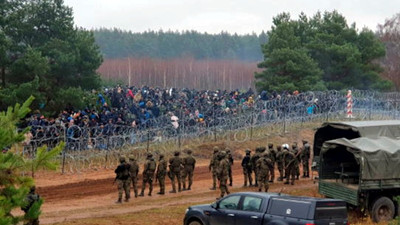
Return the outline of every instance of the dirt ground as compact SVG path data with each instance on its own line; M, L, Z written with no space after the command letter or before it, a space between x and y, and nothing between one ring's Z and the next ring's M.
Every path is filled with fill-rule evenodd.
M152 196L132 198L130 202L119 205L114 203L117 197L117 187L113 184L114 174L112 170L106 170L76 175L42 174L36 179L39 194L46 200L42 208L43 213L40 220L42 224L60 223L89 218L105 217L129 213L137 212L150 209L195 202L213 202L219 195L219 190L215 191L209 190L212 184L211 174L208 170L207 162L204 160L196 167L195 174L195 180L191 191L186 191L175 194L168 193L163 196L156 195L160 187L155 186ZM243 181L242 170L239 162L233 165L234 183L232 189L234 191L243 190L256 191L254 187L242 189ZM310 188L316 186L310 179L300 181L298 186L283 186L281 182L271 185L271 190L277 192L283 188L289 189ZM170 182L167 178L166 186L167 192L172 189ZM183 218L184 212L181 213ZM145 193L147 194L147 188Z
M38 192L45 200L40 219L41 224L142 224L158 224L171 225L182 224L185 210L189 205L204 203L212 203L219 195L219 191L210 190L212 183L211 174L208 170L208 156L212 153L202 151L202 155L196 155L199 161L195 170L194 184L191 191L186 191L174 194L168 193L172 188L168 177L166 181L166 195L160 196L156 194L159 190L158 185L154 185L153 196L147 196L148 189L146 189L145 197L132 198L129 203L115 204L117 197L117 186L113 185L114 171L108 169L86 172L79 174L64 174L49 172L43 172L38 174L35 179ZM252 148L261 143L253 141L249 143L241 143L234 145L227 145L236 152L233 153L236 158L233 168L234 182L230 192L247 191L257 191L256 187L249 187L243 188L243 178L240 158L247 146ZM276 182L270 186L270 192L279 192L297 195L318 196L317 185L312 179L301 179L293 186L282 185L282 182ZM350 215L352 224L373 224L367 219L363 219ZM285 137L279 136L269 141L281 143L290 140L290 133ZM313 130L302 131L302 136L311 141ZM208 146L199 146L199 149L213 149ZM139 193L141 186L141 179L139 179Z

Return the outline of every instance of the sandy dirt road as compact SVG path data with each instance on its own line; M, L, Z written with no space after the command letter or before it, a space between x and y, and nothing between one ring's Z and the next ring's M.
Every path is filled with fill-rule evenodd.
M47 224L60 223L88 218L96 218L137 212L149 209L164 207L195 202L213 202L219 195L219 190L213 191L208 189L212 186L211 174L208 170L207 162L203 161L196 167L195 174L195 180L191 191L186 191L175 194L168 193L163 196L157 195L159 188L156 184L152 196L133 198L129 203L117 204L114 203L117 197L117 190L116 185L112 185L114 177L113 170L107 170L91 172L79 175L66 175L52 174L48 175L44 174L37 178L38 193L46 200L42 207L41 224ZM256 191L258 188L252 187L242 188L243 182L242 169L238 162L233 167L234 183L231 191ZM270 190L274 192L279 192L283 188L287 188L282 192L292 189L312 187L316 185L309 179L300 181L294 186L285 186L281 182L272 184ZM167 178L166 191L171 190L170 182ZM141 179L139 179L139 186L141 186Z

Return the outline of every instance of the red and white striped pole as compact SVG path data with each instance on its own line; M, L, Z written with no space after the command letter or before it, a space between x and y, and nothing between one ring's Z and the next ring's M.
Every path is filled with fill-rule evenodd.
M348 90L346 98L347 98L347 108L346 106L347 114L347 118L353 118L352 113L353 102L352 99L352 94L351 90Z

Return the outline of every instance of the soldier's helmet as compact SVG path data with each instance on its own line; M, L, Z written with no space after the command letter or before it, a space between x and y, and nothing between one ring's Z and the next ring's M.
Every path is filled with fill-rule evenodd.
M232 151L228 148L225 149L226 153L230 153Z
M164 158L164 154L159 154L159 158L161 159Z
M267 149L265 147L260 147L260 152L263 152Z
M190 155L191 153L192 155L192 150L189 149L185 152Z
M125 157L121 156L119 159L120 163L122 163L126 161Z
M226 152L224 151L222 151L218 154L222 157L225 157L226 156Z
M35 185L34 187L33 185L30 189L30 193L35 193L36 189Z
M268 145L269 148L272 148L273 146L272 142L271 144L270 142Z
M308 141L304 139L302 140L303 144L309 143L308 142Z
M153 157L152 153L148 152L150 153L147 153L147 158L149 158Z
M263 153L262 155L264 158L268 158L269 157L269 153L267 152Z
M174 156L179 156L180 154L180 152L179 151L175 151L174 154Z
M213 149L214 153L217 153L219 150L218 146L214 146Z
M132 155L130 155L129 158L129 160L135 160L135 157Z
M245 150L246 155L250 155L251 151L248 149Z

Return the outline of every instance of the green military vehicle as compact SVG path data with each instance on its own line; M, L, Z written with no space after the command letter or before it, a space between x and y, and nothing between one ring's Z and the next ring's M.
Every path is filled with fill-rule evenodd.
M400 121L361 121L359 122L344 122L326 123L315 133L314 149L314 153L319 162L318 170L319 172L319 193L327 197L345 200L349 205L370 213L374 222L387 221L393 219L398 213L400 209L393 197L400 196L400 151Z

